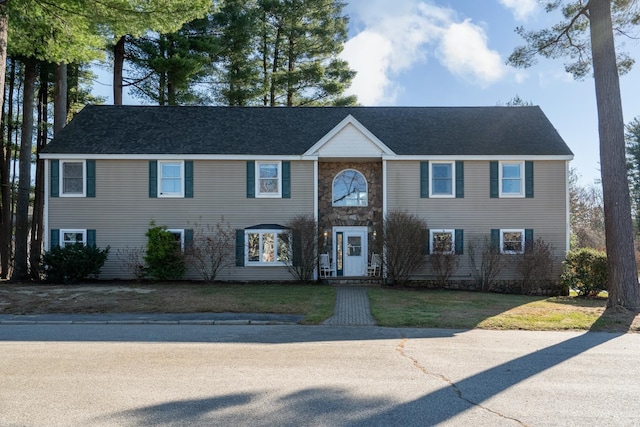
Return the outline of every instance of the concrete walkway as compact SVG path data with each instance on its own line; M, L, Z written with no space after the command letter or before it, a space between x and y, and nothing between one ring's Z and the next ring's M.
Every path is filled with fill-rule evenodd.
M372 325L377 324L371 315L367 288L359 287L336 287L336 302L334 310L334 315L322 323L325 325L355 326Z

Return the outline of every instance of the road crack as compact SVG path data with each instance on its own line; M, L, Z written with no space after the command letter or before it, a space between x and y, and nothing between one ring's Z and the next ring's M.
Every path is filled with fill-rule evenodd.
M404 358L408 359L412 364L412 365L426 376L437 378L447 384L455 393L457 397L461 400L501 418L513 421L524 427L528 427L526 424L519 420L485 406L468 398L463 395L462 390L458 387L456 383L444 375L437 373L429 372L427 368L420 364L418 360L406 354L405 349L405 345L408 341L408 338L403 338L397 346L396 351Z

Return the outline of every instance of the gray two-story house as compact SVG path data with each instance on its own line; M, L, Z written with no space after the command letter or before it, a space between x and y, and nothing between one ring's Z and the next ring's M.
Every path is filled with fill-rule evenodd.
M294 215L305 214L315 217L326 238L325 250L332 259L332 274L340 276L365 276L377 230L388 212L402 210L423 218L429 227L428 247L445 240L452 252L464 254L467 243L489 235L505 254L523 251L526 242L539 237L553 246L559 267L569 242L568 170L573 154L539 107L321 107L299 108L219 107L86 106L40 154L46 161L47 189L45 214L46 248L79 242L113 249L102 271L102 278L128 278L114 254L119 249L145 247L150 221L166 226L181 240L188 239L194 224L218 224L223 217L237 231L237 262L219 275L219 280L292 280L278 253L284 246L285 225ZM462 254L453 279L471 276L469 263ZM419 276L427 278L431 275L428 262ZM187 277L199 277L190 270Z

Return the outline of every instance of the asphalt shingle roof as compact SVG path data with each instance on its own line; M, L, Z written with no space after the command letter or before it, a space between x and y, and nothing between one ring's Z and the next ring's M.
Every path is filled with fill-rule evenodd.
M539 107L307 107L303 108L227 107L90 106L84 108L44 149L44 153L97 155L120 154L209 154L264 155L301 155L350 114L398 155L572 155L571 151Z

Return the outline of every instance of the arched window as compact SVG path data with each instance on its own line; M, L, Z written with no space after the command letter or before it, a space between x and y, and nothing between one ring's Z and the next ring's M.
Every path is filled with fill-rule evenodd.
M367 183L365 177L358 171L351 169L347 169L337 174L333 182L333 206L367 206L368 202L367 193Z

